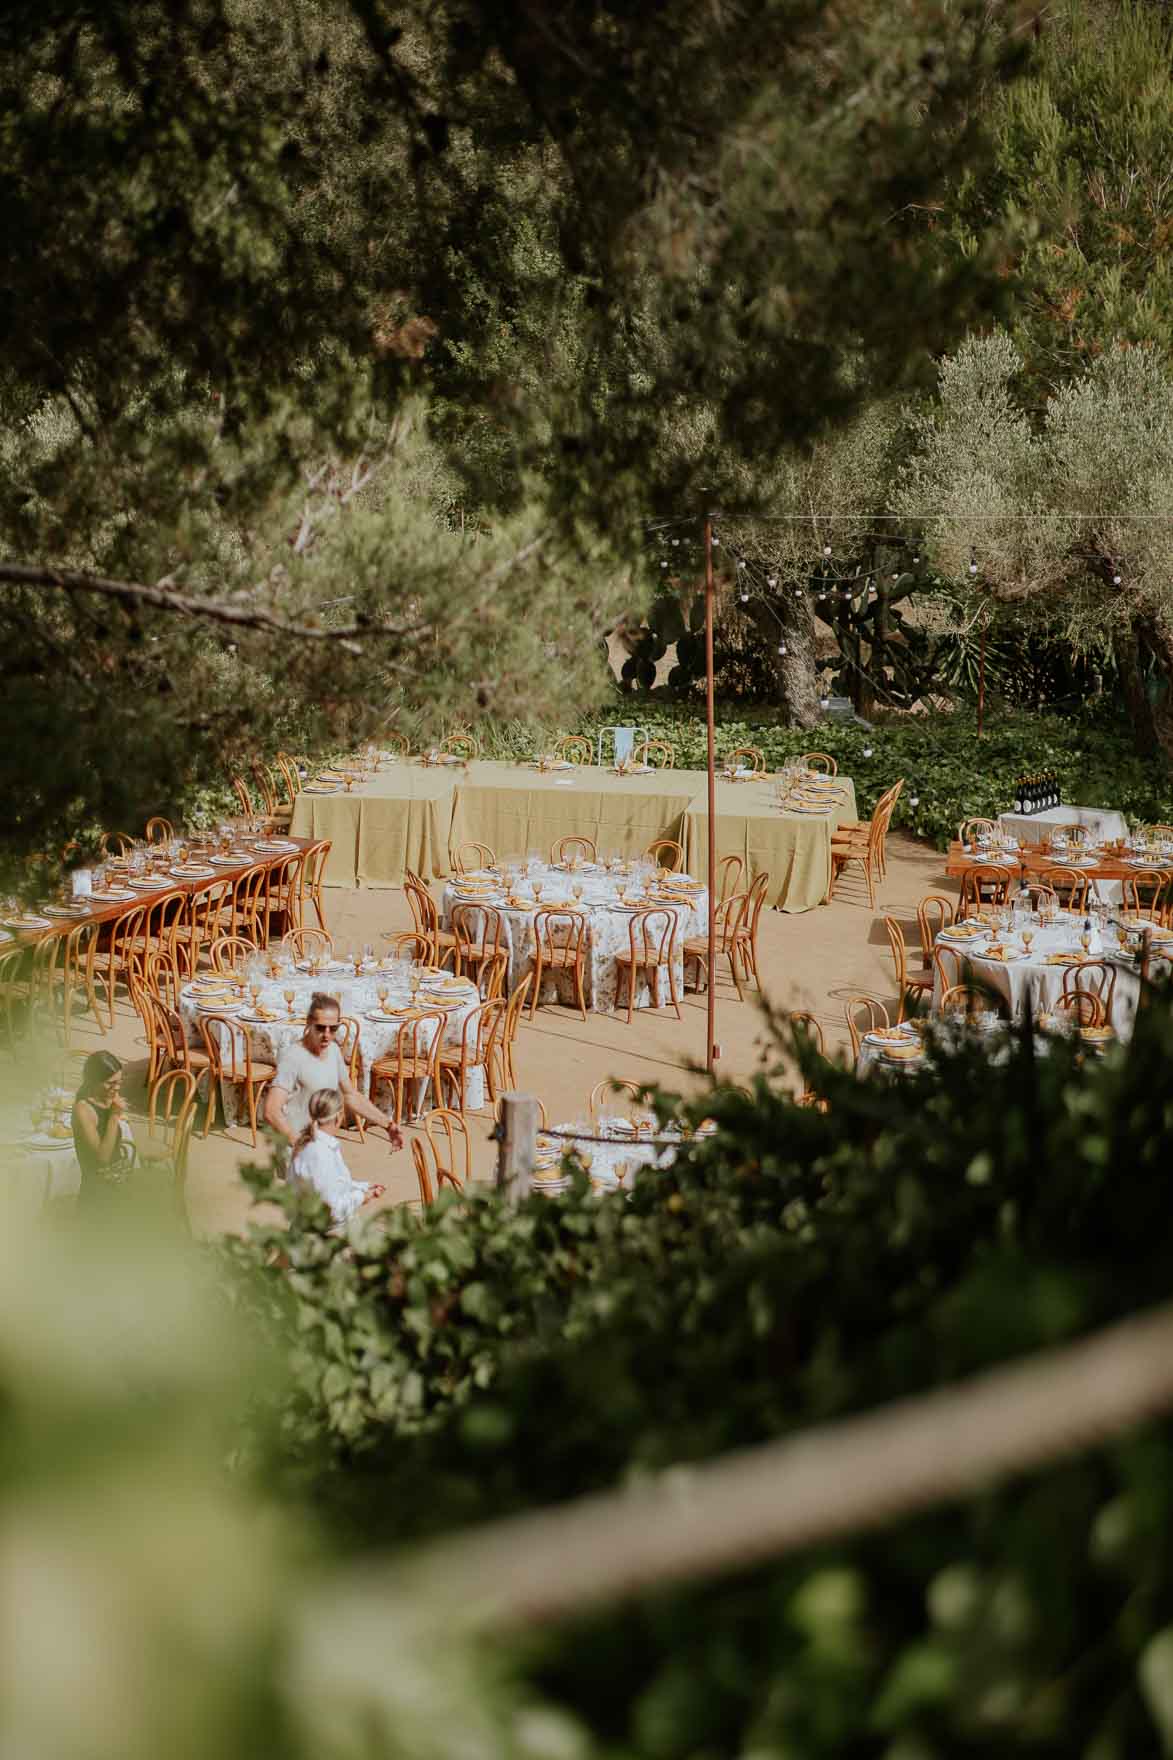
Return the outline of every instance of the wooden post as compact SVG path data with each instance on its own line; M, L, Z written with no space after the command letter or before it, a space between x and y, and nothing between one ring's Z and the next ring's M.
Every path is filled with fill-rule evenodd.
M704 526L705 568L705 636L707 747L707 851L709 906L708 915L708 968L706 1030L706 1067L712 1075L717 1057L715 1029L716 943L715 911L716 859L715 717L714 694L714 581L712 551L712 514L706 516Z
M979 667L977 709L977 735L981 738L983 731L985 688L986 652L986 644L987 628L983 621L979 643Z
M536 1139L540 1117L538 1100L532 1096L509 1091L501 1096L496 1187L517 1201L529 1193L536 1154Z

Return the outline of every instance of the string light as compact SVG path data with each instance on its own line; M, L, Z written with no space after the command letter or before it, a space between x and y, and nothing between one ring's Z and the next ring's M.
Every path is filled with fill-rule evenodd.
M740 593L741 602L745 603L748 602L750 596L748 586L743 583Z
M785 656L788 650L786 644L783 642L778 645L778 654L781 656Z
M968 571L971 577L977 575L978 571L978 566L975 554L971 549L971 558L969 564Z
M919 794L914 794L909 797L909 806L913 808L917 807L919 804Z
M823 548L823 555L829 558L832 554L832 548L830 544L825 544Z
M869 744L863 747L862 753L863 759L870 759L873 754L873 747Z
M1113 584L1118 585L1122 584L1122 576L1118 573L1113 574Z
M820 697L820 707L824 710L828 709L830 700L829 696L823 695L825 696Z

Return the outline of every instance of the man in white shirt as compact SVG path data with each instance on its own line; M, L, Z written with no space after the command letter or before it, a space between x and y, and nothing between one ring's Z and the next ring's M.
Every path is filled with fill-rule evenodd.
M307 1122L310 1096L321 1089L337 1088L343 1095L348 1111L373 1124L386 1128L392 1151L404 1146L399 1125L373 1105L353 1083L336 1041L341 1022L341 1010L337 999L318 992L311 998L303 1037L282 1054L265 1103L265 1120L293 1145Z

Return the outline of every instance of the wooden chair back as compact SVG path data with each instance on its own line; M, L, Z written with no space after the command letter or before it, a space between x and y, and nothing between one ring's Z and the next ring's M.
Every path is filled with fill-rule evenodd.
M566 735L557 741L554 748L556 756L575 765L589 765L593 762L594 750L589 739L580 735Z
M546 906L535 912L533 920L535 940L546 965L558 965L576 963L585 957L589 928L589 920L585 912L562 906Z
M1055 1002L1054 1011L1056 1015L1071 1015L1079 1028L1106 1025L1106 1013L1104 1005L1095 990L1065 990Z
M461 1112L439 1106L429 1112L424 1121L425 1139L432 1154L438 1189L446 1184L457 1190L463 1189L471 1177L471 1146L467 1124Z
M197 1093L196 1076L189 1070L174 1068L157 1077L149 1086L147 1117L149 1130L162 1136L169 1141L180 1116L189 1103L194 1107Z
M555 866L576 862L588 861L593 862L597 860L597 850L594 841L588 837L580 835L566 835L554 841L550 853L550 865Z
M675 765L675 751L673 746L666 741L647 739L634 755L636 762L656 768L673 769Z
M479 758L480 750L478 742L470 731L457 731L447 736L442 740L439 749L442 753L460 757L467 761Z
M719 880L715 904L719 906L724 904L729 896L740 889L745 867L743 856L731 854L718 859L717 863Z
M222 935L211 941L209 952L212 969L218 974L231 975L238 966L242 967L260 951L256 943L248 937L237 935Z
M394 751L398 757L405 757L410 756L411 750L410 742L406 735L390 729L383 731L379 737L380 743L386 748Z
M983 904L1004 905L1009 899L1011 888L1016 882L1016 877L1010 868L995 864L985 864L980 867L968 868L962 878L959 911L963 916L968 908L979 909Z
M1077 965L1064 968L1062 991L1064 995L1077 991L1096 995L1104 1010L1105 1021L1111 1019L1117 976L1116 967L1103 960L1085 959Z
M674 959L678 921L676 912L665 907L655 907L632 913L629 919L629 959L633 968L641 967L651 970L671 965ZM634 991L636 981L633 969L631 984Z
M641 1087L636 1083L628 1079L620 1078L607 1078L595 1084L590 1094L589 1109L592 1120L597 1122L602 1115L599 1109L605 1100L610 1100L612 1113L621 1096L634 1103L639 1103L641 1099Z
M495 906L461 903L453 906L450 921L456 943L457 969L461 970L467 964L474 966L502 952L507 952L509 943L506 923L502 911Z
M645 859L656 863L658 867L675 872L682 871L684 864L684 848L678 841L670 838L661 838L648 845L644 852Z
M722 768L731 771L741 768L750 768L755 777L764 775L766 768L764 753L761 749L751 746L743 746L735 749L722 760Z
M1169 904L1168 889L1173 876L1169 871L1158 869L1142 869L1125 876L1122 882L1122 901L1124 910L1139 915L1150 916L1159 923L1164 923Z
M824 1035L820 1024L814 1015L808 1011L792 1011L787 1017L792 1029L796 1034L801 1033L810 1040L820 1055L825 1055Z
M394 956L401 959L406 956L416 963L429 963L433 949L431 941L426 935L417 930L401 932L388 937Z
M151 843L162 843L171 841L174 836L174 832L171 822L162 816L153 816L146 822L145 833L146 840Z
M963 844L970 842L979 836L988 836L992 834L995 828L995 822L988 818L972 817L962 821L958 829L958 839Z
M297 914L298 923L305 923L307 902L312 906L318 926L324 930L328 928L323 893L324 873L333 842L327 838L311 843L303 852L303 861L299 883Z
M456 872L462 876L471 872L487 870L495 866L496 857L492 849L482 843L474 841L466 841L459 846L453 858L453 865Z
M833 777L837 776L838 768L836 759L830 754L817 751L805 754L801 757L800 761L808 771Z
M244 816L250 818L255 817L257 812L243 777L236 775L231 778L231 785L241 811Z
M315 961L334 959L334 944L331 936L324 929L299 927L288 930L283 937L280 944L282 951L288 952L296 959Z
M1085 874L1073 868L1064 866L1054 866L1046 869L1045 882L1061 901L1064 908L1079 911L1086 910L1088 891L1088 878Z
M861 1048L862 1033L888 1027L890 1023L887 1009L880 1001L867 995L859 994L848 997L845 1003L845 1016L851 1042L853 1058L858 1059ZM860 1013L866 1013L866 1021L861 1030Z
M917 919L922 951L922 963L925 968L931 967L936 938L943 928L951 926L955 919L955 909L953 901L945 895L931 894L924 896L917 907Z

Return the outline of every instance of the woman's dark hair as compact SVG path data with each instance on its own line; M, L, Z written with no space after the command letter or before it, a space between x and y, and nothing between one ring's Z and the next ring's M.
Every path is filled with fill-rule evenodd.
M121 1072L123 1068L122 1062L114 1053L101 1051L89 1055L83 1067L81 1083L77 1095L77 1099L88 1099L115 1074Z

